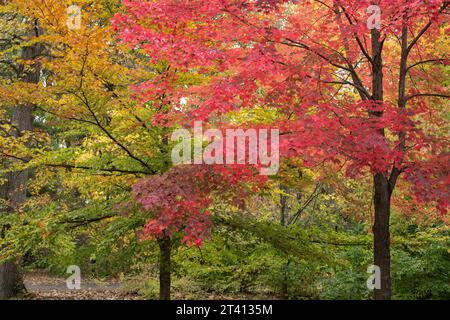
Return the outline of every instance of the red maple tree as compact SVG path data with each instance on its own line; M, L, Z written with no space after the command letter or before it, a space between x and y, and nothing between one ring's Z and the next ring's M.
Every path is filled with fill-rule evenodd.
M448 30L446 18L449 2L444 0L299 0L295 1L279 0L238 1L234 0L179 0L131 1L123 1L127 11L114 19L121 38L133 48L138 46L145 51L153 62L170 60L172 69L203 74L211 78L207 85L197 88L164 87L166 95L171 97L172 107L168 117L206 120L236 109L258 106L279 109L279 116L276 125L283 129L282 155L287 156L301 156L306 166L326 161L344 165L349 176L356 177L369 171L374 177L374 263L381 268L381 289L375 290L375 299L389 299L391 295L390 272L390 240L389 223L391 208L391 198L400 177L405 179L415 196L416 201L434 203L443 214L447 212L449 195L449 166L448 139L445 134L448 89L443 86L448 58L443 50L433 50L433 46ZM380 26L369 28L367 8L377 5L381 16ZM176 103L183 97L189 97L191 108L180 108ZM158 89L153 84L143 84L149 96ZM140 193L145 193L146 186L142 184Z

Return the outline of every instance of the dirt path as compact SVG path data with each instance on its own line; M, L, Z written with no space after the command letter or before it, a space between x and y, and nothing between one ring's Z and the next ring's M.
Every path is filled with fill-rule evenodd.
M69 290L66 284L66 280L63 278L50 275L40 272L34 272L25 274L25 285L32 299L37 300L139 300L138 296L125 293L120 287L120 283L114 280L111 280L107 282L99 282L90 280L82 279L80 290Z

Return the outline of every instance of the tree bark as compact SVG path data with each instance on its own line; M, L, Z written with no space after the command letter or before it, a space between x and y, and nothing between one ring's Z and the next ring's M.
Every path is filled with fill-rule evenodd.
M281 283L281 293L282 297L284 300L288 300L289 296L289 285L288 274L289 262L289 258L288 258L286 263L282 266L282 271L283 277ZM286 226L287 214L287 196L281 193L280 198L280 223L282 226ZM281 185L281 190L286 191L287 191L287 188L282 187Z
M159 278L160 284L160 300L170 300L171 294L171 240L168 236L164 236L164 237L158 240L160 251L160 266L159 264L160 270Z
M379 172L374 175L374 209L375 209L373 230L374 236L374 265L379 267L381 272L381 277L380 282L381 286L379 289L375 288L373 297L377 300L391 300L391 294L390 259L390 209L391 187L389 179L386 173ZM374 29L371 31L372 49L372 61L373 66L372 81L372 99L376 102L384 102L383 74L383 64L382 53L384 41L381 40L380 30ZM381 117L384 112L372 112L370 116L377 117ZM385 133L383 129L378 133L384 137Z
M23 283L19 259L14 259L0 265L0 300L5 300L18 295L19 294L25 292L25 288Z
M373 229L374 237L374 264L380 268L381 276L380 282L381 286L379 289L375 288L374 293L374 298L377 300L390 300L391 298L390 256L390 205L391 193L388 179L383 174L379 173L374 176L374 198L375 216Z
M0 187L0 195L2 198L7 200L8 207L4 213L5 214L14 214L17 210L26 200L26 186L28 178L28 170L22 170L24 171L10 172L5 175L6 183ZM20 258L15 257L4 263L0 264L0 299L4 300L25 292L20 264ZM17 126L18 132L29 131L32 127L31 106L19 106L13 109L12 122ZM2 226L2 233L7 232L8 226Z
M0 188L0 197L7 201L7 208L4 214L14 214L18 209L26 200L26 187L29 174L27 170L5 173L6 182ZM20 259L19 257L13 257L4 263L0 264L0 300L8 299L26 291L23 281ZM32 112L35 105L29 104L23 104L12 108L11 122L15 125L16 129L11 132L11 137L18 137L33 129L33 119ZM37 63L32 65L30 69L26 69L22 64L18 76L21 81L29 83L39 83L41 69L40 65ZM23 48L21 56L22 60L32 60L42 52L43 48L39 43L31 46ZM35 37L39 36L39 28L36 20L33 27L30 32L30 37ZM6 232L9 226L1 226L2 235Z

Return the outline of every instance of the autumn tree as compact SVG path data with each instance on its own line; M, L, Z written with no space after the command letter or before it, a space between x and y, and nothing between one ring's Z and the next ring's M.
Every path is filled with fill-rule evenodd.
M337 169L343 168L349 177L357 178L368 174L372 175L374 194L374 262L381 270L381 288L375 290L375 299L391 299L390 268L390 229L391 200L399 180L403 178L417 201L432 203L444 214L448 207L448 142L441 128L446 125L448 91L442 82L448 74L445 35L448 31L445 18L448 13L448 1L409 1L403 0L357 1L353 0L303 1L270 0L254 1L219 0L215 1L189 0L163 0L159 1L123 1L128 11L116 18L121 38L133 48L140 47L152 61L170 59L173 69L202 73L212 77L208 84L195 89L165 88L178 107L171 112L191 119L206 120L239 109L257 106L279 110L279 116L273 124L284 130L283 156L300 156L308 167L325 162ZM188 99L190 108L180 104L181 98Z
M14 91L19 89L23 96L21 101L33 101L33 115L41 120L45 139L28 151L25 158L14 146L4 150L4 156L16 160L21 166L34 171L38 181L34 182L32 195L34 200L39 199L40 207L27 210L37 210L46 205L56 205L68 214L56 215L48 220L63 226L51 231L55 233L65 232L64 226L103 222L107 225L133 210L126 206L132 186L141 178L168 171L170 164L170 147L168 143L171 123L162 116L167 108L164 86L181 86L199 82L194 75L178 73L162 60L150 65L144 64L140 50L126 52L126 48L116 42L109 20L119 6L118 1L103 1L92 3L80 4L81 22L78 28L70 29L67 24L69 1L49 0L30 4L26 1L17 0L10 3L15 12L46 27L40 42L45 48L45 54L30 58L30 63L39 61L42 71L41 84L24 88L5 83L2 89L5 103L14 99ZM78 195L79 199L70 203L61 203L59 196L44 194L50 180L56 179L62 186L60 190L73 189ZM135 88L149 82L162 88L151 97L147 95L144 104L137 105L136 100L140 101ZM10 237L3 241L8 244L8 256L26 246L27 239L16 240ZM170 255L170 239L164 237L159 242L161 246L161 258ZM99 206L108 208L108 213L96 212L93 216L85 214ZM10 235L16 235L21 228L20 221L15 220L14 231ZM45 222L42 227L42 237L48 237ZM129 232L133 232L144 227L138 223ZM163 260L161 264L163 272L166 268ZM167 278L166 273L162 272L162 277Z
M3 170L3 180L0 186L0 198L2 202L1 211L5 214L17 214L27 198L27 186L29 174L28 169L20 166L20 157L27 157L27 149L32 145L33 118L32 114L35 107L32 101L15 96L11 96L6 92L2 92L3 94L0 112L2 116L0 142L1 150L0 154ZM33 90L40 80L41 66L38 59L44 50L39 41L42 31L37 20L31 19L25 19L12 10L8 3L2 3L2 10L1 19L9 22L3 24L5 37L1 43L2 67L1 81L12 89L24 88L25 91ZM14 256L0 264L0 299L9 298L25 291L20 264L20 257ZM10 228L4 224L1 228L1 237ZM15 150L15 155L8 151Z
M137 72L133 70L137 61L130 55L121 55L119 46L114 46L109 19L120 3L112 1L104 1L80 6L82 21L78 29L70 29L67 24L69 1L41 1L33 3L18 0L10 2L2 17L9 21L1 24L9 38L4 38L1 91L2 121L1 154L2 170L12 177L20 173L20 178L7 179L3 185L5 192L5 203L11 212L21 213L21 219L5 218L9 230L1 242L1 260L10 260L23 253L22 249L28 247L33 238L26 233L20 234L25 220L32 221L32 211L42 210L42 207L56 205L65 213L44 219L62 227L52 231L59 233L78 224L109 222L124 212L115 206L128 198L133 184L141 177L163 170L167 162L166 152L160 143L162 132L157 128L149 127L147 121L152 112L146 108L130 111L134 103L131 97L129 86L139 81L140 76L150 79L156 72L142 68ZM71 203L59 200L62 195L49 193L50 186L55 180L63 186L56 193L69 189L74 190L79 197ZM16 286L14 269L19 263L5 262L5 281L1 284ZM86 208L96 208L99 204L107 206L110 212L94 212L95 216L86 214ZM37 221L37 229L42 231L42 243L48 235L47 222ZM32 188L27 188L25 178L30 171L33 177ZM13 206L9 205L11 193L18 199ZM32 119L39 127L30 127ZM9 290L7 298L17 293ZM17 33L23 29L23 34Z

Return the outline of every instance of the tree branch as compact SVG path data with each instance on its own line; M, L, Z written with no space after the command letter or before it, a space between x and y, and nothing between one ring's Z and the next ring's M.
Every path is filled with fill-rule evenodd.
M408 101L415 98L420 97L433 97L446 98L450 98L450 95L434 93L422 93L420 94L414 94L407 97L406 96L406 101Z

